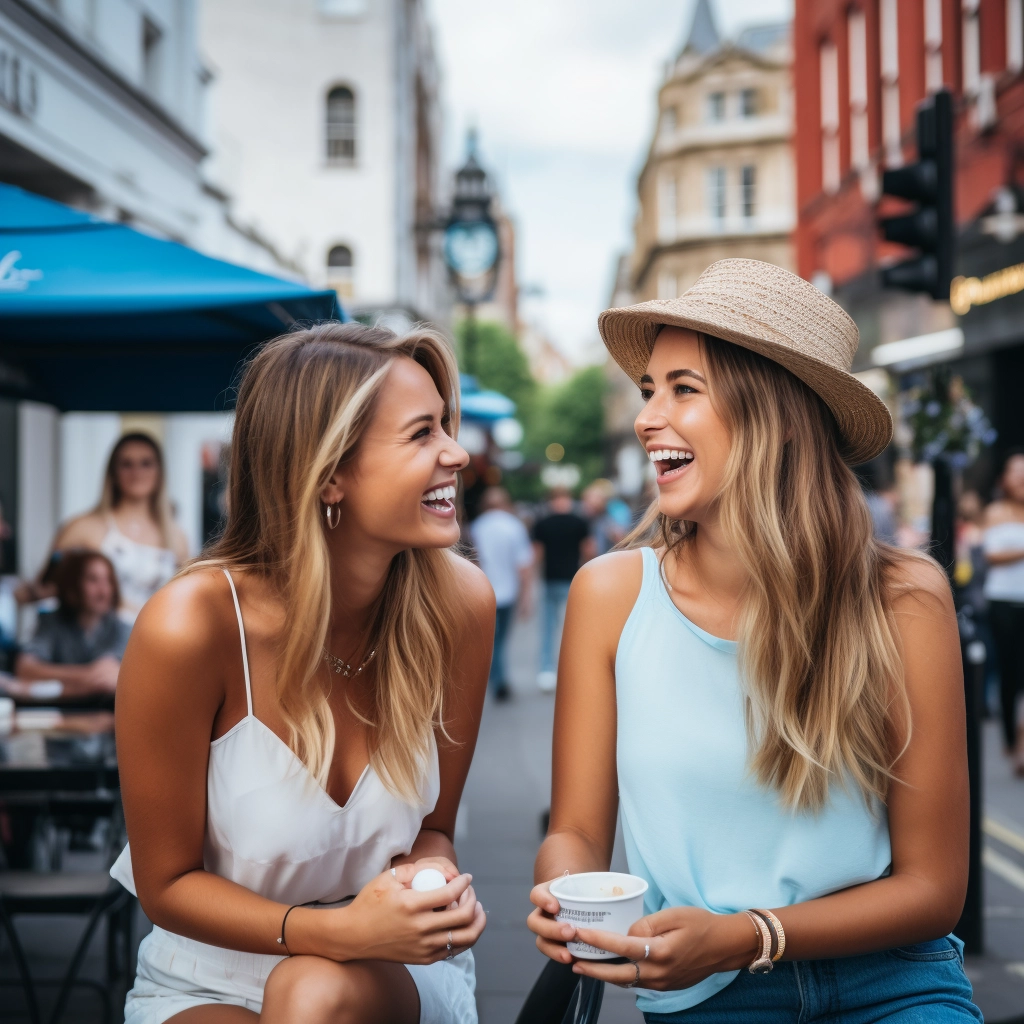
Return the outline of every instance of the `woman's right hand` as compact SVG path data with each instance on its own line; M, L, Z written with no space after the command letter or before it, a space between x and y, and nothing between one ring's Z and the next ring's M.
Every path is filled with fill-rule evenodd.
M318 916L330 914L332 918L328 926L328 955L335 960L380 960L408 964L428 964L462 952L475 944L486 925L486 914L476 898L469 874L460 874L442 888L425 892L416 892L408 887L417 868L412 864L404 864L380 874L364 887L349 906L335 911L314 911L306 915L305 926L315 925ZM449 933L452 947L449 953Z
M536 944L539 950L554 961L566 964L572 963L573 958L566 946L566 942L572 940L575 934L575 927L567 922L559 922L554 919L560 908L558 901L550 892L550 885L553 880L538 884L532 889L530 898L537 908L529 916L527 920L528 927L537 935Z

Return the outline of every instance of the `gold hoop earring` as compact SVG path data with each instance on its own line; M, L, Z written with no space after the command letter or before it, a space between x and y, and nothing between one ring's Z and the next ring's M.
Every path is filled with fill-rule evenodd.
M325 517L328 528L332 530L335 529L340 521L340 512L336 503L334 506L329 504L325 506Z

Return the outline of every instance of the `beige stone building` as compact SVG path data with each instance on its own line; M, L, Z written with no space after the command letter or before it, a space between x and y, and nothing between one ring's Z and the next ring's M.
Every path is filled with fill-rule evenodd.
M792 150L791 44L789 22L758 25L743 30L734 40L723 39L717 30L711 0L698 0L685 46L669 64L658 94L658 121L638 183L639 204L634 227L634 248L617 263L609 306L676 296L687 289L710 263L725 257L749 257L795 269L795 252L790 238L795 225L795 174ZM637 498L649 468L634 435L633 422L640 406L637 388L609 361L606 415L609 467L624 496Z
M630 268L632 291L637 301L674 297L687 288L711 262L724 257L751 257L793 268L794 254L790 236L795 224L795 176L791 147L793 127L790 67L790 27L788 22L749 27L732 40L722 40L716 27L710 0L698 0L687 43L670 64L658 95L658 122L638 184L639 203Z

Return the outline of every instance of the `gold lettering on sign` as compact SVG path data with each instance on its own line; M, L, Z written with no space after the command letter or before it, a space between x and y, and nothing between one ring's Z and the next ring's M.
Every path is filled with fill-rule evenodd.
M1024 262L989 274L982 278L957 276L950 284L950 305L955 314L964 315L974 306L985 304L1004 297L1024 291Z

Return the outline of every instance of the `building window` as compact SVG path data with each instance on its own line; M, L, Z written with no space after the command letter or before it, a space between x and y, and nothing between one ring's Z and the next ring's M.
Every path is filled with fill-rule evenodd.
M755 117L759 112L759 90L755 88L743 88L740 93L740 108L742 117L747 118Z
M660 241L674 241L677 235L677 183L675 177L666 176L659 180L658 189L658 233Z
M865 170L870 164L867 103L867 50L865 13L859 9L851 9L847 15L848 40L849 86L851 164L858 170Z
M741 168L741 204L743 217L748 220L752 219L756 213L756 166L749 165Z
M942 53L942 0L925 0L924 14L925 18L925 69L926 89L928 93L934 93L942 88L944 81ZM1011 6L1014 0L1010 0Z
M328 161L336 163L352 163L356 156L356 123L355 96L350 88L343 86L334 87L328 94L326 105L326 153Z
M897 0L881 0L880 15L880 38L882 93L882 137L886 165L892 167L902 166L902 154L900 114Z
M327 276L329 285L336 291L341 300L350 300L353 296L353 256L351 248L346 245L336 245L330 249L327 259Z
M147 18L143 18L142 27L142 83L145 90L154 96L159 96L162 90L163 64L163 33L157 25Z
M1020 72L1024 67L1024 0L1007 0L1006 13L1007 69L1012 72Z
M822 43L819 51L822 149L822 187L825 192L831 194L837 192L840 186L839 121L839 102L838 57L836 46L831 42L827 41Z
M708 95L707 100L707 117L710 122L720 122L725 120L726 97L724 92L716 91Z
M726 170L722 167L708 168L707 175L707 207L710 217L716 224L720 228L724 222L727 210L726 203Z

